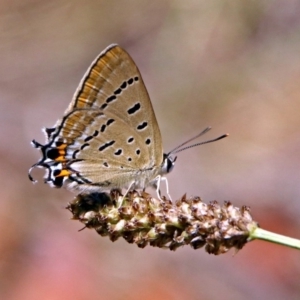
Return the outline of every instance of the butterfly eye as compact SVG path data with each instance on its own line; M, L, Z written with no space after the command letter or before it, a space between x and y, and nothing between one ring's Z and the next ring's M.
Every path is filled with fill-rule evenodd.
M161 169L161 174L166 174L170 173L173 169L175 165L175 162L177 158L177 156L173 158L169 156L166 154L164 154L164 158L163 163Z
M173 169L175 165L175 162L177 158L177 156L175 156L174 159L170 157L167 158L167 173L171 172Z

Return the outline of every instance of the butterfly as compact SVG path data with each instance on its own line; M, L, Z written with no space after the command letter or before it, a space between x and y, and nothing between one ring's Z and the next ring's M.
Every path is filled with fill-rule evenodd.
M116 44L112 44L105 49L93 62L82 79L69 106L60 120L52 127L43 129L46 139L44 146L33 139L32 146L41 150L42 158L30 168L28 175L31 181L36 182L31 175L32 170L37 167L46 169L45 182L54 187L59 188L63 186L78 193L89 193L115 189L127 189L126 194L129 190L138 189L144 189L149 186L155 187L159 199L160 195L159 189L161 180L166 180L167 193L170 198L168 186L165 175L173 169L176 159L174 154L191 147L220 139L228 135L223 135L218 138L183 148L184 145L208 131L210 126L196 136L175 148L170 152L164 155L161 134L149 96L138 68L128 53Z

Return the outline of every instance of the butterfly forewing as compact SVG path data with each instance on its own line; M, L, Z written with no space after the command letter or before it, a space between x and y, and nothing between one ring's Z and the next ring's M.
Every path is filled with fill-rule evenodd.
M150 164L161 164L163 155L162 141L160 132L153 109L150 99L140 73L135 63L126 51L116 45L111 45L100 54L95 60L84 76L75 94L74 98L68 108L67 112L76 108L87 108L89 107L101 109L104 114L108 112L115 115L128 124L130 128L136 128L138 135L142 136L146 142L152 145L148 147L150 154Z

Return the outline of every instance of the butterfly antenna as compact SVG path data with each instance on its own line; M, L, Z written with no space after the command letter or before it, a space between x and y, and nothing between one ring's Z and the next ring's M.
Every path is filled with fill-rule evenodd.
M187 149L201 145L217 141L222 139L228 136L230 134L225 134L217 138L213 139L198 143L182 148L181 148L176 151L172 152L172 154L175 154Z
M190 142L201 136L210 130L211 130L211 127L208 127L206 128L201 132L195 136L186 141L181 144L177 146L171 151L166 155L168 156L173 153L178 153L178 151L175 151L178 149Z

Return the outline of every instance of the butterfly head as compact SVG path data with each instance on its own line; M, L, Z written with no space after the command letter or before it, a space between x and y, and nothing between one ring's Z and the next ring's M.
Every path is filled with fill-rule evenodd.
M163 158L163 162L161 168L161 175L167 174L171 172L173 169L175 165L175 162L177 158L177 156L174 157L170 156L170 152L169 154L164 154Z

